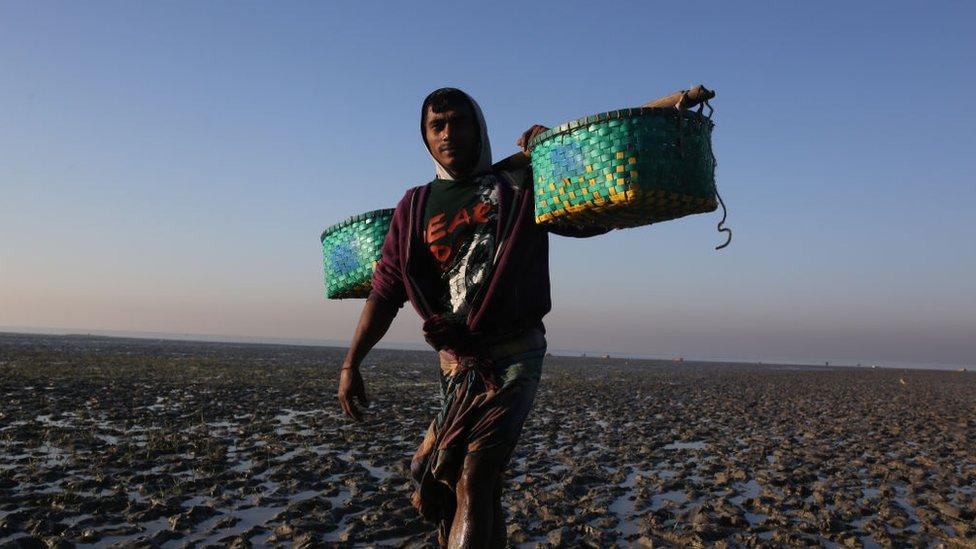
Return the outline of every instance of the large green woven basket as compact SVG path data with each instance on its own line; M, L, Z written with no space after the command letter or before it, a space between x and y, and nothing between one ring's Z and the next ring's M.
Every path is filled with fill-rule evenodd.
M569 122L538 135L530 142L534 179L536 220L538 224L611 228L633 227L715 210L717 206L714 173L715 162L710 139L713 122L701 113L664 108L635 108L604 113Z
M358 298L369 297L372 274L381 255L381 247L388 232L394 209L381 209L354 216L325 230L321 236L321 241L324 259L326 297L331 299Z

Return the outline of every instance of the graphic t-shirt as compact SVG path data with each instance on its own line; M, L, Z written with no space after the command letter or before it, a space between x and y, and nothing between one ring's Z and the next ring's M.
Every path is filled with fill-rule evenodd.
M463 322L470 311L470 305L481 284L486 282L494 256L497 208L498 200L494 176L488 175L471 179L455 181L437 179L432 183L425 208L423 240L441 275L441 291L435 300L437 311L450 321Z

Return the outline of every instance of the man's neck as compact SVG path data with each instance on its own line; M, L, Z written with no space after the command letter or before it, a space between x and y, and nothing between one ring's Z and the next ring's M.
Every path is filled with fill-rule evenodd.
M449 181L461 183L473 181L474 177L470 171L463 174L451 174L454 179L446 180L441 181Z

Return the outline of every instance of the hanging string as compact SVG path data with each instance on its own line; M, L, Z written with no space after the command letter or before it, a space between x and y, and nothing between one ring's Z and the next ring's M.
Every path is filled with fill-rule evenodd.
M726 242L715 247L715 250L721 250L730 244L732 239L732 233L730 229L724 227L725 221L726 221L727 211L724 203L716 187L716 196L722 208L723 213L722 218L717 225L717 231L727 233L727 238Z
M720 250L726 247L731 243L732 237L732 230L724 226L727 218L727 209L714 181L714 176L717 165L717 160L712 149L710 139L706 140L708 145L708 149L712 162L712 173L713 189L717 199L722 209L722 218L717 225L717 231L721 233L726 233L727 237L725 242L715 247L715 250ZM678 136L677 141L679 157L683 158L683 152L682 127L683 117L681 111L685 109L685 105L688 99L688 90L683 90L681 96L675 105L675 108L678 112ZM710 124L714 109L707 99L698 104L697 112L708 120ZM704 110L707 106L708 112L706 116Z
M725 242L715 247L715 250L720 250L726 247L731 243L732 237L732 230L724 226L727 218L727 209L714 181L714 175L717 164L717 160L713 152L710 139L707 140L709 153L712 159L713 183L713 188L723 213L721 219L717 225L717 232L728 234ZM700 103L698 111L701 115L705 106L709 109L707 118L710 122L714 110L707 100Z

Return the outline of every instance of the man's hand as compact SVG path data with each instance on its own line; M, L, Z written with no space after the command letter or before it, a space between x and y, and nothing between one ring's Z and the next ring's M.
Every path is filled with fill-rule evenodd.
M356 399L362 407L368 406L364 385L359 369L359 366L366 355L387 331L397 313L397 308L385 304L380 300L368 299L361 314L359 323L346 356L341 367L338 392L340 404L346 415L358 422L363 417L352 400Z
M538 134L549 130L549 128L541 125L536 124L524 132L523 133L516 143L524 152L528 153L528 146L532 139Z
M354 403L353 399L357 400L361 406L368 407L368 401L366 396L364 383L358 367L354 367L344 364L340 373L338 396L341 406L347 416L357 421L361 421L362 415Z

